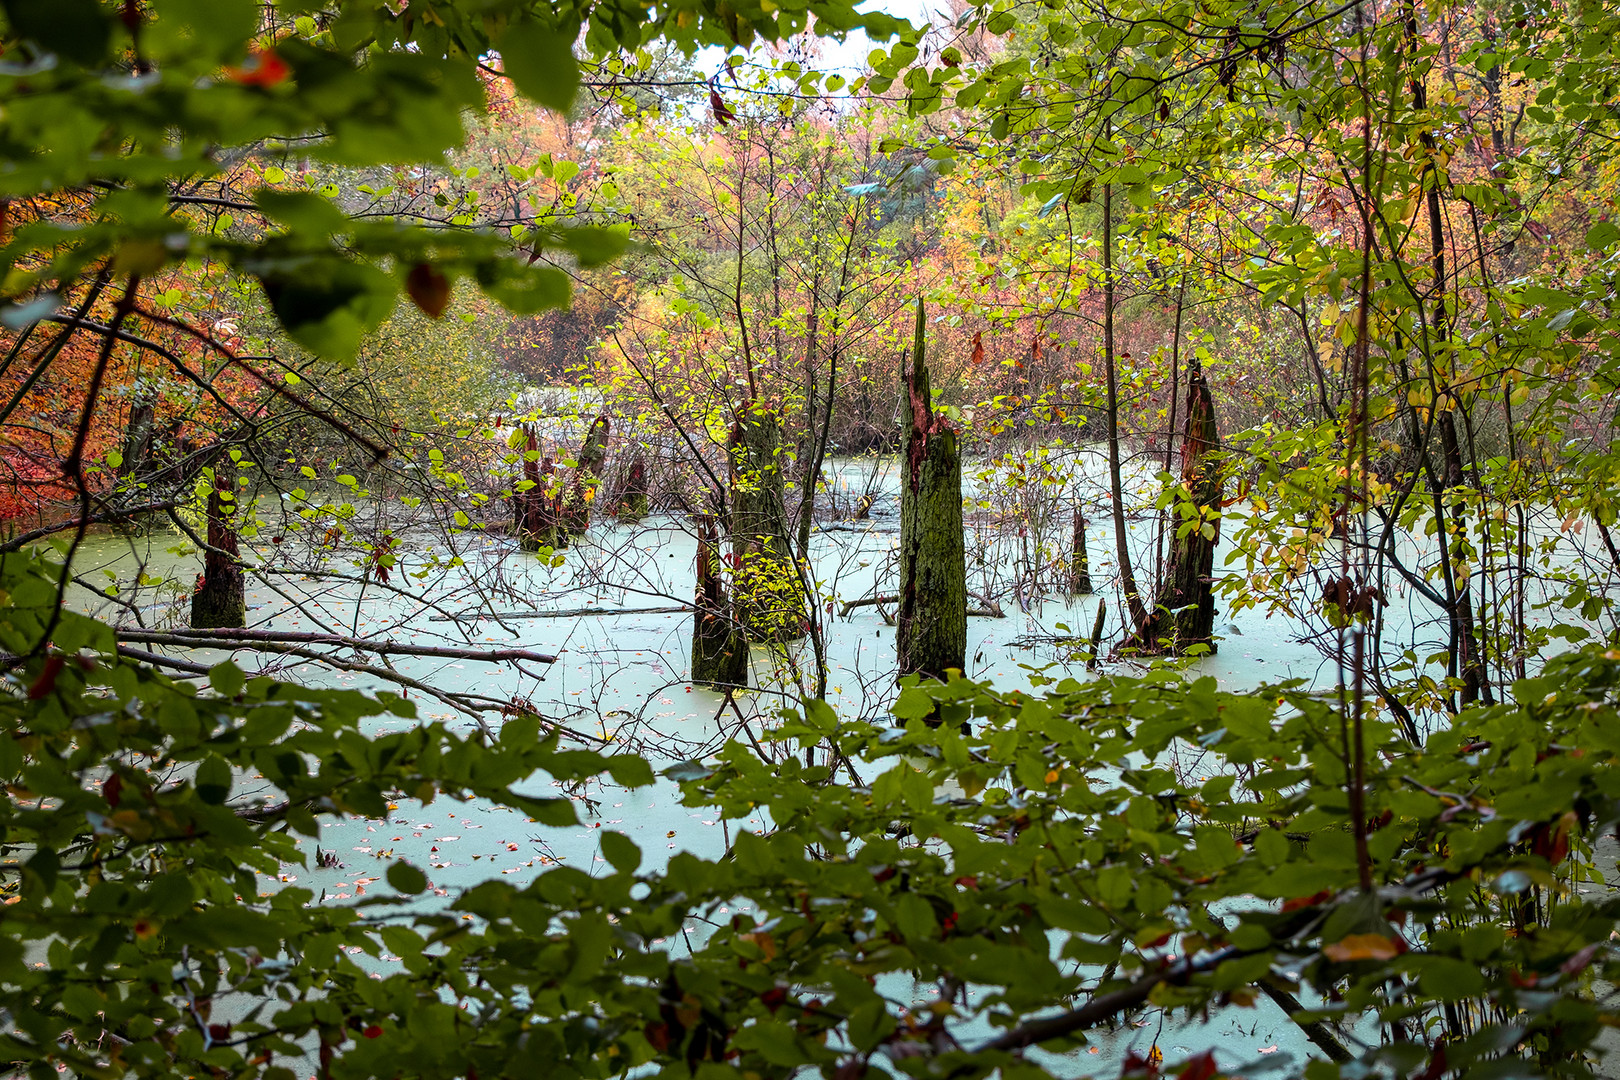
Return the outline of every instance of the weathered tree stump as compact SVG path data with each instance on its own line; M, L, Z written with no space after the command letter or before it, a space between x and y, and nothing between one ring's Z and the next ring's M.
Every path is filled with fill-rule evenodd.
M711 687L735 687L747 685L749 661L748 643L737 624L726 595L719 565L718 539L713 522L706 517L698 522L699 538L696 567L696 587L693 637L691 655L691 678L694 684Z
M1182 485L1197 517L1178 514L1174 540L1157 605L1123 647L1142 653L1166 652L1182 656L1200 646L1211 655L1217 650L1212 631L1215 613L1213 593L1214 551L1219 539L1223 477L1219 464L1210 457L1219 444L1211 391L1196 358L1190 362L1186 418L1182 451Z
M905 391L909 420L901 489L900 580L896 641L900 675L917 674L942 681L965 666L967 597L960 458L956 434L944 416L933 412L929 377L924 358L925 316L923 303L918 301L913 358Z
M191 624L193 628L244 628L246 624L245 582L240 563L237 536L228 519L226 508L227 499L234 505L234 495L226 485L226 481L216 475L207 503L207 550L204 554L204 572L193 594L191 608Z
M583 443L570 478L562 493L557 518L558 537L565 544L573 537L585 534L590 522L590 506L594 499L607 453L610 422L605 413L599 415L592 424Z
M1083 511L1078 507L1074 510L1069 575L1069 593L1074 596L1090 595L1094 592L1091 578L1087 545L1086 524Z
M625 474L619 489L614 513L619 519L627 521L638 521L645 517L649 508L649 487L646 475L646 461L644 453L638 451Z
M785 642L800 639L807 629L802 589L788 537L784 480L781 464L781 428L776 414L751 402L741 410L727 443L730 466L732 573L738 621L751 641Z
M538 441L532 429L527 432L523 464L523 478L528 484L525 490L516 491L513 496L514 532L522 549L531 552L565 545L565 540L559 543L556 501L547 488L555 465L549 457L539 461Z

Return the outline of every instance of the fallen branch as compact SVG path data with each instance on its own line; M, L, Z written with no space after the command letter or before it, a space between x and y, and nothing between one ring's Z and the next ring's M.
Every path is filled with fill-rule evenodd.
M366 639L337 634L226 628L178 631L132 629L117 630L119 640L191 648L231 648L291 644L347 647L383 655L403 655L491 662L526 661L550 664L557 661L557 656L524 649L482 649L451 646L429 646Z
M437 622L455 621L464 622L498 621L512 619L543 619L589 617L603 617L645 614L671 614L690 613L695 609L690 605L631 608L607 608L589 607L564 610L542 611L522 611L479 613L460 613L430 616L428 621Z

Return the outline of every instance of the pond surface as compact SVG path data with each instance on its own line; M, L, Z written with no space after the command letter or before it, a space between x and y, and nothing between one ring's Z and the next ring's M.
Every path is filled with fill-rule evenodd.
M681 522L655 516L635 526L597 525L554 566L518 550L510 539L470 532L451 539L463 566L429 565L425 550L410 552L385 588L347 566L249 577L249 626L268 629L329 632L426 644L528 649L557 655L556 664L513 666L462 659L398 657L390 661L400 673L442 691L520 702L571 731L585 746L609 744L646 754L657 767L713 752L746 721L756 735L781 703L795 698L786 657L760 646L753 653L755 691L742 696L741 721L722 695L687 683L692 614L658 609L690 603L696 544ZM378 890L391 859L405 858L429 871L435 897L449 899L478 882L503 876L518 886L557 862L591 871L604 864L596 836L602 828L622 831L643 849L643 870L656 869L678 850L718 858L738 830L767 828L765 820L728 820L680 805L676 786L661 777L653 786L629 791L604 780L566 788L583 824L575 828L543 828L519 812L479 801L421 804L402 799L386 820L326 821L318 844L341 864L318 869L310 840L308 866L287 865L266 890L295 882L331 904ZM891 591L898 518L893 470L840 462L831 473L834 498L873 494L869 521L827 522L812 535L814 571L834 614L827 624L829 702L844 715L882 716L893 697L894 631L877 605L837 614L843 603ZM1030 540L988 517L982 506L969 527L970 587L982 593L1000 589L1001 616L969 617L968 675L1005 689L1030 688L1033 673L1086 678L1078 646L1063 640L1088 634L1097 605L1106 600L1111 611L1105 641L1117 636L1118 599L1110 519L1093 514L1087 538L1098 596L1067 598L1006 591L1006 568L1031 552ZM1263 997L1252 1010L1225 1010L1211 1024L1166 1023L1151 1009L1116 1030L1094 1032L1092 1044L1058 1065L1065 1074L1116 1074L1129 1051L1145 1055L1156 1040L1170 1063L1214 1046L1223 1069L1296 1062L1311 1049L1283 1013ZM1302 625L1249 610L1217 618L1219 652L1187 664L1187 671L1238 692L1289 678L1326 690L1338 672ZM81 581L130 583L140 574L190 583L201 564L179 534L153 533L137 537L92 536L75 561ZM314 684L370 690L383 685L374 675L243 653L234 656L241 666ZM479 722L424 692L408 691L422 715L470 731ZM1393 634L1421 633L1433 617L1407 596L1388 611ZM144 624L184 626L184 608L145 596L137 601ZM114 621L131 622L135 616L80 587L71 602ZM1138 565L1152 558L1155 523L1144 519L1131 527ZM907 1004L932 990L891 978L884 991ZM233 654L223 650L176 654L208 665ZM369 721L377 733L410 721L385 718ZM707 926L694 918L687 933L701 941ZM243 552L250 561L272 555L263 545ZM716 924L742 908L710 912ZM383 969L397 960L355 958ZM587 607L601 613L545 617ZM994 501L982 485L969 496Z

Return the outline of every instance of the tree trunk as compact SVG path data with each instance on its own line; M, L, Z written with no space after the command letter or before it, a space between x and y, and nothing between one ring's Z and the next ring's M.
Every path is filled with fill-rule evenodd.
M1086 524L1083 512L1078 506L1074 512L1072 529L1071 560L1069 578L1069 594L1076 596L1092 595L1093 591L1087 546Z
M1125 646L1148 654L1164 650L1176 655L1185 655L1197 647L1214 654L1213 556L1219 537L1223 481L1220 466L1208 457L1219 443L1212 397L1200 366L1193 360L1189 366L1186 424L1182 450L1182 483L1188 502L1179 502L1171 519L1177 523L1165 579L1155 609ZM1190 504L1197 517L1178 511Z
M619 519L627 521L639 521L647 515L649 507L649 489L646 477L646 462L644 454L638 452L630 465L620 490L615 512Z
M556 505L546 486L555 466L549 457L542 461L537 460L539 453L537 438L531 429L527 434L523 466L523 478L530 485L526 490L516 491L512 499L514 518L513 532L518 537L521 549L529 551L565 546L566 541L559 542L556 525Z
M806 630L805 608L798 574L794 565L788 536L784 478L781 466L781 430L777 416L751 402L741 410L728 442L732 512L733 583L739 621L750 640L784 642L801 638Z
M568 484L563 491L557 519L558 537L565 543L573 537L583 535L589 526L591 504L595 497L607 451L610 422L605 413L598 416L591 426L584 441Z
M1115 299L1112 248L1112 184L1105 184L1103 205L1104 361L1106 388L1107 445L1113 520L1121 585L1130 625L1143 626L1148 616L1137 585L1128 543L1129 537L1125 514L1119 424L1118 382L1115 361L1114 320Z
M694 684L712 687L747 686L749 654L748 645L733 616L719 571L718 539L712 521L705 517L698 523L699 537L696 570L697 578L691 662L691 678Z
M210 493L207 504L207 550L204 554L204 572L192 597L191 624L193 628L245 628L246 622L245 585L239 560L237 538L226 517L225 496L228 492L223 479L216 476L214 490Z
M960 459L956 433L944 418L932 411L930 382L924 355L925 312L919 299L912 366L906 400L909 419L901 497L900 576L897 648L900 675L916 674L946 682L952 669L960 672L965 666L967 597Z

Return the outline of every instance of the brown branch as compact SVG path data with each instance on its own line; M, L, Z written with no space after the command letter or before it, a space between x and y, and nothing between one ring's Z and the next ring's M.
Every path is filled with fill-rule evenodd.
M428 646L366 639L337 634L226 628L178 631L132 629L117 630L119 640L193 648L228 648L283 644L326 645L352 648L384 655L407 655L451 659L466 659L490 662L527 661L550 664L557 662L557 656L524 649L481 649L450 646Z

